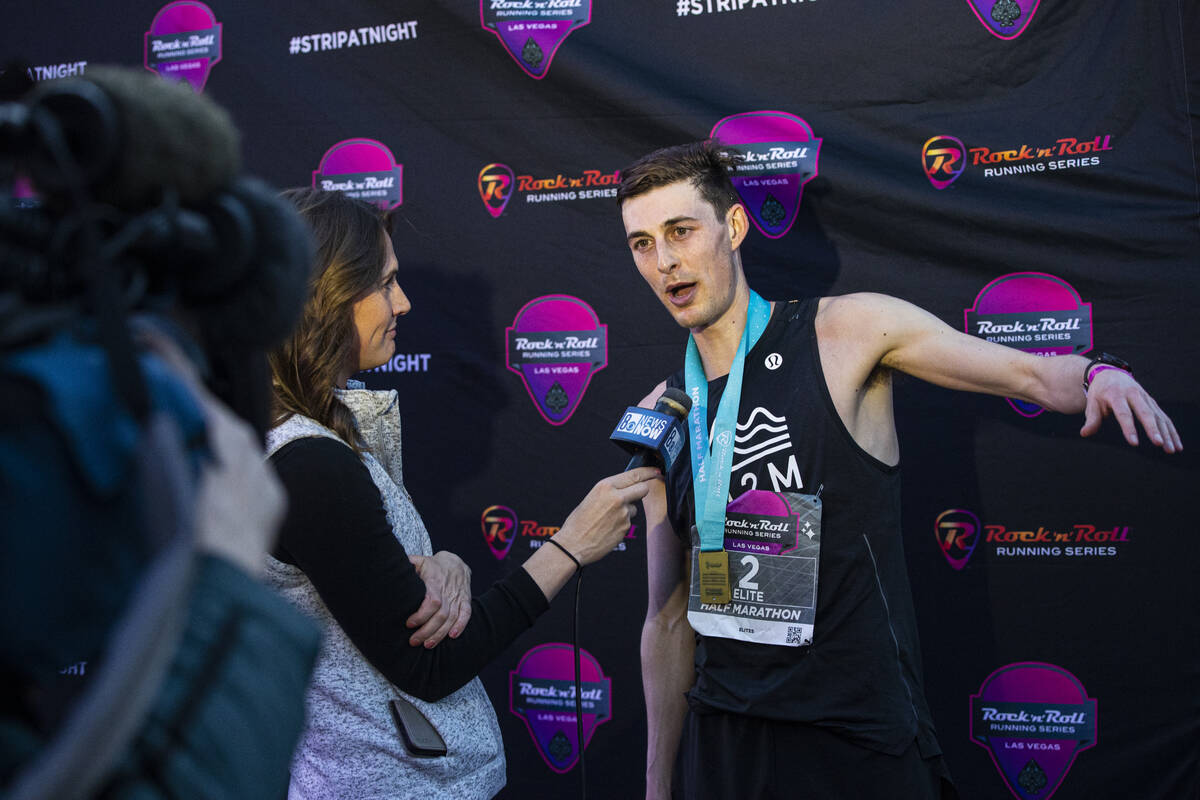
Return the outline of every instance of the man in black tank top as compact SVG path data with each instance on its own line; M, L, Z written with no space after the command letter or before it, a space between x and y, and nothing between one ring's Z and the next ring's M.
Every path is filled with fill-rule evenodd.
M688 427L694 443L647 498L649 602L641 646L648 723L647 798L933 798L954 796L923 693L917 633L900 540L898 447L889 377L895 369L945 387L1018 398L1058 412L1086 414L1081 436L1098 431L1104 416L1115 416L1129 444L1138 444L1137 426L1166 453L1183 449L1176 428L1118 358L1042 358L959 333L921 309L889 296L865 293L767 304L747 287L739 252L749 221L729 178L739 157L714 141L658 150L624 170L617 196L635 266L674 319L690 331L688 367L660 384L642 403L649 408L668 385L684 388L695 403Z

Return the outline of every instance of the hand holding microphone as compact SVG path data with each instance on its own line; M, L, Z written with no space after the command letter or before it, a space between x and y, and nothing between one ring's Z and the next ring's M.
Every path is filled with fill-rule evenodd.
M678 389L668 388L658 400L654 410L632 407L627 409L611 438L633 455L624 472L599 481L570 515L548 545L541 547L524 565L549 600L554 596L578 566L594 563L610 552L627 534L637 511L636 503L646 496L655 480L674 463L686 441L686 418L692 404L690 398Z
M560 530L553 537L557 544L566 548L579 562L581 566L595 562L611 551L627 534L636 514L636 505L649 491L652 481L662 475L656 467L641 466L604 479L598 482L584 499L570 514Z
M628 407L611 438L633 454L623 473L600 481L570 516L555 538L558 544L566 546L582 565L598 560L613 548L627 532L636 514L636 502L645 497L651 486L650 481L657 478L674 463L686 440L685 420L692 404L685 392L675 388L667 388L659 398L653 411L637 407ZM570 547L580 529L587 535L578 541L579 552Z

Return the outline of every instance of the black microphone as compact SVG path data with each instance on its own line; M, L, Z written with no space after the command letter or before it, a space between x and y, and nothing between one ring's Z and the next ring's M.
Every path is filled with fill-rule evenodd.
M643 466L656 466L668 471L680 453L686 440L686 419L693 403L686 393L676 388L667 388L657 401L653 411L638 407L628 407L610 438L627 451L633 454L625 469L627 471Z

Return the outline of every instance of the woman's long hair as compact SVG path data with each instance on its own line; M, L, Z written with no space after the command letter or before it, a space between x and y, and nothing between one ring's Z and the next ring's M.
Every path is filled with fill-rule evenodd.
M312 189L290 189L281 195L295 206L312 230L317 257L309 281L309 291L301 319L292 335L269 355L273 387L272 410L273 424L279 424L295 414L306 416L333 430L358 452L366 447L358 435L351 411L334 396L335 383L349 368L352 373L359 347L353 320L353 304L377 287L387 258L388 240L382 211L371 205L338 192L325 192Z

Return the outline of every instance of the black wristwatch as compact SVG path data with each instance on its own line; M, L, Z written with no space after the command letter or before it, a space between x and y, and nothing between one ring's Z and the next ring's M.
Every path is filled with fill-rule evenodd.
M1090 376L1094 367L1100 365L1104 365L1124 371L1132 375L1133 371L1131 365L1124 360L1116 356L1106 352L1101 352L1092 359L1085 368L1083 387L1086 391L1090 386Z

